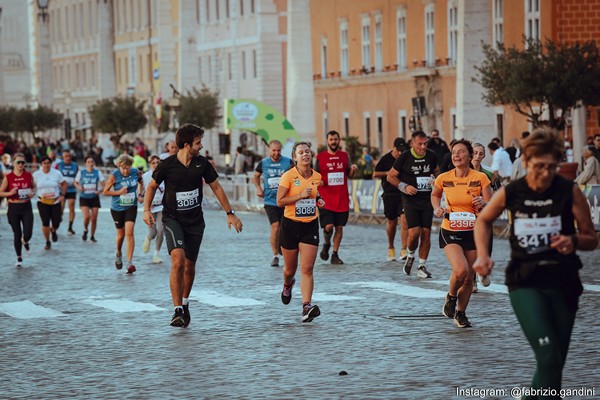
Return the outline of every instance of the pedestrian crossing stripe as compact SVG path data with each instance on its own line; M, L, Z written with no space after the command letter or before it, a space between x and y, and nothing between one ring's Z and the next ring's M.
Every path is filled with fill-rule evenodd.
M112 299L90 299L85 301L85 303L98 307L121 313L124 312L131 312L154 311L163 311L166 309L161 308L149 303L137 302L132 301L128 300Z
M584 291L589 291L600 292L600 285L584 284L583 283Z
M341 301L360 300L364 299L363 297L353 296L342 295L338 295L323 293L319 293L315 292L314 294L313 292L312 300L321 302L324 301Z
M405 285L393 282L373 281L369 282L346 282L345 285L349 285L372 289L387 293L395 294L405 296L419 298L444 298L447 292L433 289L422 288L408 285Z
M23 301L6 303L0 303L0 312L15 318L22 319L45 318L67 316L59 311L37 305L27 300Z
M250 298L239 298L226 295L214 291L206 290L201 290L198 294L194 294L190 295L190 298L199 302L205 304L221 308L224 307L253 306L266 304L264 302Z
M488 287L484 287L479 281L477 287L479 292L491 292L503 294L507 294L509 289L503 284L499 284L491 283ZM425 282L442 285L449 287L449 281L432 280L432 281L428 280Z

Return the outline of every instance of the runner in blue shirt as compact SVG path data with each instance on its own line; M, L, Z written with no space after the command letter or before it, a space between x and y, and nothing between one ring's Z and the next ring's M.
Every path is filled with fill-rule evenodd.
M59 170L64 177L68 185L66 193L61 203L61 216L64 212L65 204L68 199L69 207L69 216L68 235L74 235L73 226L75 215L75 201L77 193L77 189L74 184L75 178L77 175L79 169L77 164L72 161L72 153L67 149L62 152L62 160L55 165L55 169Z
M84 221L84 232L82 236L82 240L86 241L88 234L88 227L91 220L91 235L90 240L96 243L95 234L97 223L97 219L99 208L101 207L99 195L105 183L105 178L101 171L95 168L95 162L93 156L89 155L85 159L85 168L79 171L75 179L74 184L80 192L80 208L82 212Z
M111 205L111 214L117 230L116 245L116 256L115 265L117 269L122 269L123 265L122 258L122 249L123 241L127 238L126 249L127 273L131 274L137 270L132 263L135 244L134 237L134 227L137 215L137 202L139 194L137 193L138 185L142 178L140 174L136 168L132 168L133 158L127 154L122 154L115 160L115 164L118 168L108 177L103 193L107 196L112 196Z
M276 199L280 177L293 166L292 160L281 155L282 143L277 140L272 140L269 145L269 156L261 160L256 167L253 179L257 196L264 198L264 207L269 220L271 229L270 234L270 242L273 254L272 267L279 267L279 252L278 235L280 223L284 209L277 206ZM263 185L260 184L260 178L264 173Z

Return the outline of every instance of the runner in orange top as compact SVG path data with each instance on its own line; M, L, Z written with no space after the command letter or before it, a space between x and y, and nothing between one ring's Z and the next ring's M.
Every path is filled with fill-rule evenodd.
M451 148L452 160L455 169L439 175L435 181L431 196L434 212L437 217L444 217L439 236L440 248L443 248L452 268L452 273L450 279L450 290L446 297L443 314L449 318L453 318L456 326L462 328L471 326L465 312L472 293L474 272L472 267L477 255L474 242L473 231L477 214L490 199L492 193L489 179L484 173L476 171L470 168L470 163L473 156L473 149L469 141L462 139L452 144ZM446 198L446 208L441 207L442 193Z
M287 305L291 301L292 293L292 288L295 282L294 277L298 267L298 258L300 255L300 266L302 278L300 284L301 288L303 308L301 322L310 322L320 315L319 306L310 304L314 285L313 272L319 241L318 211L317 207L323 207L325 203L318 194L318 188L321 183L321 175L311 168L312 154L307 142L297 142L292 149L292 156L295 166L283 174L280 179L277 195L277 206L285 208L279 234L279 242L283 253L284 265L283 271L284 285L281 297L283 303Z

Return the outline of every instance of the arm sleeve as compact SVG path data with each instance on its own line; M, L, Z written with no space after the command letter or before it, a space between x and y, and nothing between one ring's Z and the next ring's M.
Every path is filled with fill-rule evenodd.
M257 172L261 174L263 173L263 169L262 165L263 163L261 159L257 164L255 170L255 172Z

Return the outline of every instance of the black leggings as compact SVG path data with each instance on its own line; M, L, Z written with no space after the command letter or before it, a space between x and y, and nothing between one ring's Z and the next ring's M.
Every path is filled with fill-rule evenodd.
M575 317L575 312L568 309L562 289L556 288L521 288L513 290L509 294L510 300L521 327L535 354L537 364L534 376L531 383L531 388L552 388L559 391L561 387L562 373L565 364ZM544 399L551 397L537 397Z
M9 203L7 213L8 221L12 228L14 237L14 246L17 257L21 257L22 253L22 240L28 243L32 236L33 226L33 215L31 202L26 202L24 203Z

